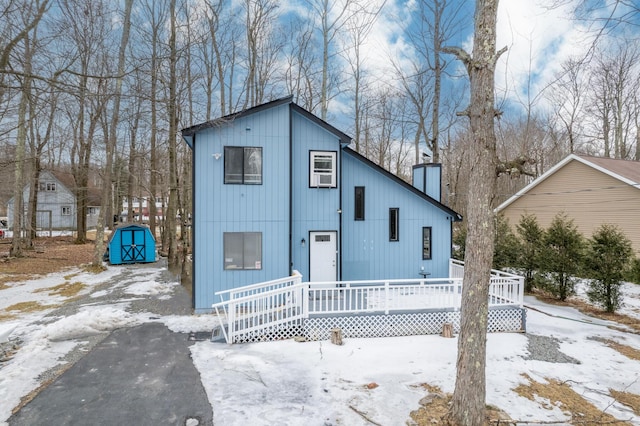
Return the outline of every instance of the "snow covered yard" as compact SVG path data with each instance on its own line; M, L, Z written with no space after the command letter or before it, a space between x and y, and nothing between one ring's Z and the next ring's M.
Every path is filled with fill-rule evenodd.
M409 421L409 413L419 408L419 402L427 393L422 384L437 386L445 392L452 392L454 387L457 338L447 339L437 335L372 339L347 339L342 347L333 345L327 341L299 343L291 340L228 346L224 343L198 342L191 346L192 356L212 406L215 424L290 425L370 425L371 421L384 425L402 425ZM114 329L152 321L162 322L175 332L211 330L217 320L209 315L199 316L149 313L133 307L137 301L165 301L172 296L178 283L167 278L162 263L143 266L110 267L101 274L89 274L78 269L21 282L7 283L0 290L0 340L5 348L16 347L0 365L0 424L5 423L21 399L55 376L51 371L63 369L73 361L72 355L89 351L92 342ZM558 405L541 396L530 396L533 382L544 384L554 379L569 385L576 393L602 411L633 424L640 424L640 406L633 409L614 400L611 394L621 390L640 396L640 360L632 358L640 352L640 335L623 331L619 325L588 317L571 308L545 304L527 296L525 303L534 308L527 312L527 334L489 334L488 339L487 402L504 410L512 419L566 423L571 416ZM625 313L640 318L640 286L625 285ZM626 356L621 353L620 347L627 348Z

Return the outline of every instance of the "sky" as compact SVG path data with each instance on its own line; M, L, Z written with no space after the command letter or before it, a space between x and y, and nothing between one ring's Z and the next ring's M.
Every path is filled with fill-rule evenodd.
M191 346L192 359L201 376L202 384L213 408L214 424L312 426L329 424L370 425L358 412L379 424L404 425L427 392L420 385L426 383L450 393L454 388L457 339L433 335L389 338L345 339L342 346L332 345L329 341L297 342L292 340L230 345L222 342L200 341ZM640 371L637 360L630 359L608 346L605 341L613 341L640 350L640 335L625 331L624 326L610 327L613 323L588 317L571 308L546 304L526 295L527 333L496 333L488 335L487 358L487 402L502 409L514 419L565 424L569 417L559 406L540 397L531 400L518 395L514 390L518 385L555 379L565 382L577 393L600 409L618 418L640 425L640 416L610 397L610 389L640 394ZM40 386L39 375L62 363L65 355L93 335L153 321L162 323L176 333L211 331L218 319L211 315L162 316L129 312L130 302L141 297L163 299L171 296L180 283L166 280L162 262L139 268L134 265L110 266L101 274L89 274L78 269L42 276L29 281L10 283L0 291L0 311L19 302L36 301L46 305L64 303L64 297L47 290L68 280L85 283L81 307L76 314L44 318L52 309L19 314L13 319L0 321L0 341L20 339L23 343L13 358L0 366L0 425L4 425L20 398ZM530 334L556 339L559 351L577 362L556 363L530 359L528 344ZM621 312L640 319L640 285L624 284L625 306ZM97 298L117 289L125 290L121 299L99 302ZM581 285L579 295L584 298L584 289ZM97 288L108 281L110 286Z
M536 98L557 76L563 62L570 58L584 58L591 51L592 41L608 15L619 16L627 10L622 4L613 10L614 0L584 2L580 0L503 0L499 2L497 26L497 49L507 47L507 52L502 55L496 67L496 97L499 104L510 106L534 104L544 104L544 100ZM390 85L394 84L388 77L393 74L390 68L390 57L401 63L416 56L416 52L412 50L407 34L419 14L416 0L376 1L378 5L384 3L384 8L372 30L363 49L365 64L381 85ZM450 44L464 48L468 52L472 51L474 2L466 0L453 0L450 7L458 7L458 3L463 3L458 14L461 23L459 32ZM600 43L606 44L610 42L610 36L622 32L620 28L615 31L601 34ZM579 7L583 3L608 3L590 11ZM466 81L466 72L458 62L455 66L455 74ZM639 27L626 26L633 30Z

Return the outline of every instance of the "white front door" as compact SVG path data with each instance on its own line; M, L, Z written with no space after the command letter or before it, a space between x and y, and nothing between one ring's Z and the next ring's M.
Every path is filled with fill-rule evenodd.
M309 236L310 242L310 266L309 281L318 282L333 281L337 280L337 231L323 231L325 232L312 231Z

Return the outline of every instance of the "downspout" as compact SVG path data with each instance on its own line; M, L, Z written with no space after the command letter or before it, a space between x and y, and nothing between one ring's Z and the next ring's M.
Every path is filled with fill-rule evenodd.
M195 309L196 301L196 272L195 263L196 242L197 232L195 232L196 218L196 167L196 158L195 154L196 146L195 144L196 140L196 136L195 132L192 136L192 153L191 157L192 163L192 213L191 222L192 230L191 228L192 260L192 281L191 285L192 287L191 296L192 308Z
M292 133L293 131L292 118L293 114L291 104L289 104L289 275L292 275L293 271L293 241L292 236L293 196L293 150L293 137Z
M342 277L343 273L342 268L342 226L343 222L342 203L343 183L342 176L342 162L343 150L342 141L339 141L339 157L338 161L339 173L339 207L339 220L338 251L339 249L338 258L339 265L338 270L338 280L342 281Z

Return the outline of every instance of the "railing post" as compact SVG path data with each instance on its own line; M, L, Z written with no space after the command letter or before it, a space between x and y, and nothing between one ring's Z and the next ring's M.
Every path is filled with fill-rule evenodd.
M385 291L385 315L388 315L389 313L389 308L390 296L389 292L390 290L388 281L385 281L384 285Z
M524 277L520 277L518 280L518 285L519 287L518 292L518 296L519 300L518 301L521 308L523 307L524 297Z
M233 344L235 339L235 319L236 303L232 300L229 301L228 318L228 328L229 340L229 344Z
M306 283L306 284L302 286L303 296L303 316L304 320L309 318L309 307L310 299L309 297L310 287L309 283Z

